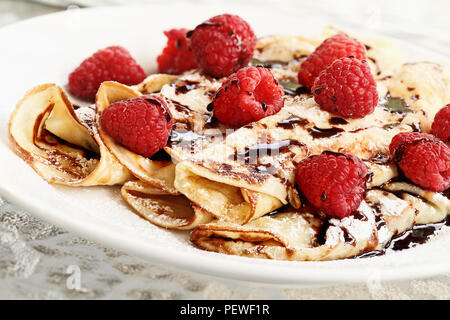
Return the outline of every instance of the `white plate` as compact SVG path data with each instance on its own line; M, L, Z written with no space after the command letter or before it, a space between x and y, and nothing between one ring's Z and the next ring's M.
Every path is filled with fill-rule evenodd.
M352 259L328 262L293 262L264 260L224 255L199 250L189 243L187 232L173 232L155 226L133 214L121 198L118 188L108 187L73 188L47 184L8 148L7 121L15 104L27 90L38 84L49 82L65 85L68 73L84 58L100 48L113 44L124 45L148 72L155 71L155 59L165 42L162 30L174 27L193 27L210 16L226 11L239 14L250 22L258 35L281 33L314 34L319 33L322 27L332 22L313 12L303 15L301 19L297 16L279 12L245 7L221 9L180 5L175 8L153 6L128 8L101 8L71 11L35 18L0 30L1 55L0 64L0 87L2 92L0 102L0 192L6 198L43 219L98 242L145 257L154 262L204 274L233 279L286 285L319 283L364 281L372 279L401 279L426 276L450 271L450 228L446 228L438 236L428 243L412 249L367 259ZM442 61L447 59L417 47L399 42L408 59Z

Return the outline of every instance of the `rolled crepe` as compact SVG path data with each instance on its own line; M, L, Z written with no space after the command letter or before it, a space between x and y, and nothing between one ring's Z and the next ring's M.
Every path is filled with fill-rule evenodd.
M213 218L209 213L194 205L185 197L180 195L176 196L137 180L128 182L123 185L121 191L123 197L127 202L135 211L139 215L145 219L159 226L171 229L187 230L192 229L196 226L210 222Z
M178 194L177 190L173 187L174 175L174 165L170 160L166 161L156 161L137 154L129 150L125 147L117 143L103 130L99 124L99 120L104 110L111 104L120 100L125 100L137 97L142 95L138 92L129 87L116 82L107 81L102 83L97 93L96 99L97 127L101 138L104 144L108 149L118 160L121 164L130 170L135 177L148 184L171 194Z
M295 169L298 162L311 155L319 154L326 150L354 154L366 163L369 170L368 183L369 187L382 185L397 175L396 167L390 160L389 145L393 137L400 132L416 131L430 121L429 115L442 107L442 102L448 91L448 87L438 86L432 90L444 90L440 99L428 98L427 92L434 83L446 83L445 73L431 73L436 79L428 85L416 86L416 94L420 95L423 104L427 103L433 111L425 114L418 105L406 105L407 96L398 96L405 105L402 110L393 109L392 105L383 100L373 113L361 119L342 119L322 110L312 98L306 100L289 96L285 96L285 106L279 113L248 125L227 136L223 143L211 145L190 159L179 163L176 169L175 187L197 205L210 212L219 219L235 221L236 217L241 217L238 222L245 223L261 216L289 202L294 208L298 208L301 201L294 186ZM378 90L381 97L403 85L404 77L398 77L396 72L388 81L386 88L385 80L378 81ZM261 199L270 205L259 206L251 203L242 193L251 191L254 199ZM424 63L421 67L426 70L435 66ZM410 65L405 65L397 72L402 73ZM257 210L251 208L262 208Z
M149 93L154 93L165 99L173 117L174 127L165 150L170 156L164 155L164 151L158 152L155 156L148 158L139 155L129 150L116 142L104 132L98 122L97 125L100 137L112 154L140 180L173 195L180 194L173 186L175 170L174 160L185 158L189 158L192 151L207 143L204 138L206 130L218 130L223 127L218 123L211 124L207 122L212 115L211 111L207 111L207 106L211 101L211 95L206 93L215 91L220 82L209 80L198 72L193 72L180 77L170 75L160 74L149 76L143 83L133 87L110 81L103 82L97 93L96 102L97 122L103 111L111 104L117 101L130 99Z
M326 219L309 207L298 209L289 208L254 220L244 225L220 220L197 227L191 234L191 240L194 244L203 249L216 252L250 257L283 260L311 261L340 259L358 256L371 251L381 251L392 238L410 229L415 225L427 223L435 223L444 220L450 210L450 201L444 196L440 194L422 190L415 186L405 183L391 183L386 185L384 189L375 188L368 191L358 210L351 216L341 219Z
M118 162L116 158L111 154L102 142L95 128L91 126L94 121L95 111L87 106L76 110L60 87L53 84L46 84L31 89L18 104L11 116L9 124L9 134L13 150L24 160L44 179L49 182L73 186L84 186L121 184L132 178L130 172Z
M258 40L255 50L253 64L271 67L277 74L280 69L287 71L280 80L285 80L297 82L297 75L302 63L325 39L337 34L346 33L332 26L327 26L322 31L321 35L311 38L295 35L273 35L264 37ZM375 78L380 80L392 74L395 70L402 62L402 55L399 49L388 40L381 38L370 38L362 40L366 49L367 61Z
M408 123L415 126L415 130L419 130L425 132L430 132L432 123L437 112L450 101L450 76L447 71L441 64L430 62L419 62L415 63L407 63L402 65L395 73L388 77L383 82L388 89L388 95L392 98L400 98L408 111L405 116L404 123Z
M207 108L208 104L212 102L212 96L220 86L221 82L210 78L198 71L192 71L178 77L165 75L152 75L136 88L143 94L153 93L158 94L165 99L173 117L174 124L171 136L164 150L170 157L172 162L165 167L166 172L165 176L166 184L171 188L162 188L156 184L149 184L147 180L127 182L122 188L122 194L124 199L134 210L137 214L155 224L170 229L191 229L200 224L208 222L213 219L212 215L205 210L194 205L183 195L175 196L179 193L173 187L175 168L174 162L190 158L192 154L202 149L207 145L214 142L214 136L221 137L227 128L212 118L212 111ZM155 161L145 160L149 162Z
M122 186L122 194L124 199L134 210L137 214L155 224L169 229L191 229L200 224L212 220L212 216L208 212L193 205L173 187L175 171L174 161L190 157L191 154L213 140L205 139L205 135L221 134L225 127L217 122L210 122L212 114L211 110L207 110L207 106L211 101L211 92L215 92L220 83L206 77L198 72L191 72L179 77L161 74L148 77L143 83L133 88L125 86L115 82L104 82L99 89L96 102L98 120L103 112L112 102L133 98L144 94L153 93L159 95L166 101L172 115L174 124L172 134L165 149L157 154L166 153L165 159L146 158L136 154L116 143L100 127L99 132L105 144L124 166L128 168L140 181L131 181Z

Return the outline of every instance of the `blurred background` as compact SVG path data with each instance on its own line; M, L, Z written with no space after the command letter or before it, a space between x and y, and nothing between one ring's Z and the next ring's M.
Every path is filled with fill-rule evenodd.
M0 197L0 299L20 299L24 298L41 299L155 299L316 299L320 298L333 299L412 299L450 299L450 273L444 274L428 279L418 279L410 281L383 283L376 286L367 284L310 288L277 288L215 279L173 270L152 264L145 260L92 242L47 223L8 203ZM183 0L192 5L192 11L198 5L207 5L223 6L224 13L232 6L241 4L281 11L287 15L295 15L299 19L320 11L326 18L326 22L351 29L365 28L378 34L383 34L410 42L448 56L450 52L450 0L343 0L339 1L327 0L302 1L294 0ZM0 0L0 27L32 17L64 10L77 10L84 7L110 5L164 4L177 10L177 0L37 0L33 1L17 0ZM78 266L83 272L81 287L73 289L69 276L78 271L70 266Z

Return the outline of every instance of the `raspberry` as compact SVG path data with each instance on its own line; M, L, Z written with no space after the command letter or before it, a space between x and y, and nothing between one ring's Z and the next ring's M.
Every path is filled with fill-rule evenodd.
M433 135L425 133L411 132L401 132L394 136L392 140L391 141L389 148L391 155L394 155L395 152L402 144L412 142L415 140L425 138L432 139L436 138Z
M69 90L73 95L88 99L93 100L100 85L104 81L116 81L128 85L134 85L143 81L146 76L144 71L141 66L137 64L128 51L122 47L118 46L112 46L98 51L88 58L83 61L69 76Z
M197 26L193 31L188 34L191 39L191 49L198 63L206 72L215 77L222 77L227 76L247 65L251 60L256 43L256 37L249 24L237 15L223 14L211 18L205 22Z
M438 192L444 191L450 187L450 150L445 143L430 135L426 135L418 133L410 133L408 136L403 133L395 136L391 142L390 149L394 159L404 175L414 183L426 189Z
M236 73L231 75L222 85L213 99L214 116L221 122L233 126L238 127L263 118L276 113L283 107L283 87L278 84L270 70L262 67L251 67L241 69Z
M311 88L315 79L319 74L323 70L334 61L340 58L352 56L357 59L366 59L366 51L364 45L358 41L349 37L344 34L337 34L325 40L301 65L298 75L298 82L306 87Z
M373 112L378 103L378 95L375 81L370 71L370 68L367 62L351 58L340 58L334 62L319 74L314 83L312 90L315 101L325 110L347 118L361 118Z
M448 144L450 143L450 104L448 104L439 111L435 116L432 126L432 133L437 137L443 141Z
M164 32L168 39L166 46L161 54L157 57L158 69L160 73L175 74L180 74L189 70L198 68L198 64L195 59L192 53L189 49L190 39L186 38L187 29L172 29Z
M126 147L130 150L145 157L150 157L165 146L171 131L173 121L171 114L165 102L162 98L152 95L148 95L122 101L117 101L104 110L100 119L101 128L118 143Z
M296 174L296 183L303 194L312 205L330 216L341 218L348 216L358 208L363 198L366 187L366 182L367 170L365 164L355 156L347 154L326 151L319 155L315 155L303 160L298 164Z

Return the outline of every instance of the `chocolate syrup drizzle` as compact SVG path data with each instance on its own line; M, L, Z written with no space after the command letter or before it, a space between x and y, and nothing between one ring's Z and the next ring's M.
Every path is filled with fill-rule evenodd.
M184 94L192 90L196 89L199 83L200 82L195 81L185 80L178 84L176 83L171 84L172 87L175 87L175 93L178 94Z
M279 122L276 126L285 129L292 129L297 126L301 125L302 126L306 125L310 122L309 121L303 118L298 117L294 116L290 116L290 117L284 120Z
M285 140L272 143L262 143L251 146L247 146L243 152L239 152L236 150L234 154L230 155L230 160L238 161L242 162L246 164L257 164L260 157L266 155L270 156L283 153L289 150L289 147L293 145L301 146L305 146L304 144L296 140Z
M294 90L290 88L284 87L284 91L285 95L292 95L292 96L304 94L311 94L311 92L307 87L299 86Z
M428 241L438 231L444 226L450 226L450 217L447 217L446 219L438 223L435 223L423 225L416 225L411 229L406 231L401 234L396 236L390 241L386 247L386 249L398 250L402 250L414 247L419 244L422 244Z
M333 125L343 125L348 124L348 121L342 118L338 117L332 117L329 119L329 123Z
M336 136L344 132L344 129L335 127L327 128L319 128L315 126L313 127L308 129L309 134L314 138L327 138L331 137Z
M447 216L447 218L441 222L422 225L413 226L413 228L395 236L391 239L383 250L377 250L365 252L355 257L356 258L365 258L384 255L387 250L397 251L412 248L420 244L424 244L433 236L444 226L450 226L450 216Z

